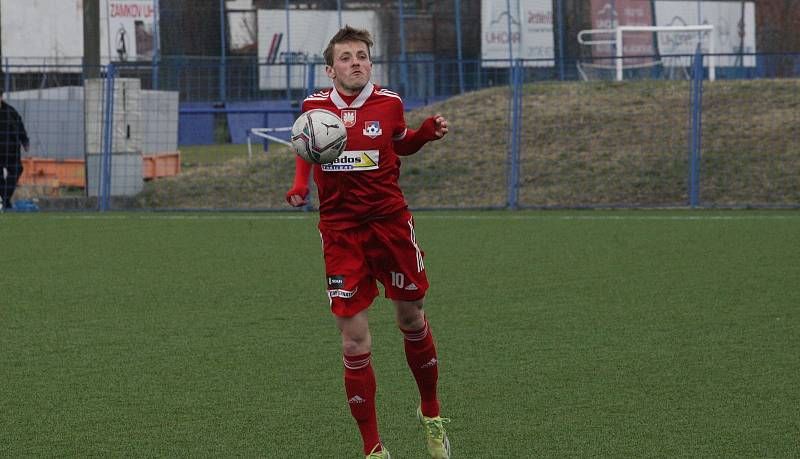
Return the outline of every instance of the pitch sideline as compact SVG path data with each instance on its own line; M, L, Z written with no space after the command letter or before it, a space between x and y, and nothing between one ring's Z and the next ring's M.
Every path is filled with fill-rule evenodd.
M503 220L580 221L645 221L652 220L675 221L778 220L800 220L800 213L793 215L662 215L514 215L432 215L417 210L414 215L416 220ZM217 214L193 215L173 215L152 213L136 215L132 214L115 215L85 214L43 214L18 215L14 217L31 218L39 218L59 220L184 220L188 221L231 220L317 220L318 216L315 212L307 215L277 215L268 213L255 215Z

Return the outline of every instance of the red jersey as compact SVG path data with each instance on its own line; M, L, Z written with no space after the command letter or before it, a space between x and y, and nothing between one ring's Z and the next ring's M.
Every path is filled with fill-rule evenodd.
M384 217L406 209L407 205L398 183L401 162L394 149L393 142L404 138L407 132L402 101L398 94L368 82L358 96L349 103L333 88L313 94L305 99L302 106L303 112L313 109L326 109L341 117L347 130L346 150L332 164L314 165L314 179L319 192L320 226L327 229L344 229L354 227L368 221Z

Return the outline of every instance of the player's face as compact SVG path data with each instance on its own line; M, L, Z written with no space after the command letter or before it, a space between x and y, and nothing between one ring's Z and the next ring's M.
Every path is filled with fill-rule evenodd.
M333 66L326 66L326 71L338 91L347 95L355 95L359 93L370 80L372 63L371 62L368 48L366 43L358 41L354 41L335 44L333 50Z

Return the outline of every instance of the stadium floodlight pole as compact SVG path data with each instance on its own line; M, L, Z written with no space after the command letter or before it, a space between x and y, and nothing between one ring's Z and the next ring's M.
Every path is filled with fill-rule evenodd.
M463 65L461 20L461 0L455 0L455 17L457 54L458 64L459 86L460 94L465 93L464 74Z

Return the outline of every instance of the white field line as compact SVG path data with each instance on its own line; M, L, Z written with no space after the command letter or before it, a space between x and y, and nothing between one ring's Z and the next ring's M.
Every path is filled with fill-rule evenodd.
M800 220L800 212L793 214L769 215L769 213L749 215L600 215L460 215L430 215L423 212L415 212L415 219L422 220L451 220L455 221L478 220L510 221L514 220L527 221L632 221L695 221L778 220ZM105 215L99 214L45 214L19 215L14 217L61 220L169 220L202 221L273 220L318 220L318 214L312 213L304 215L250 214L246 215L228 214L203 214L181 215L152 213L144 214Z

